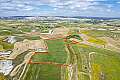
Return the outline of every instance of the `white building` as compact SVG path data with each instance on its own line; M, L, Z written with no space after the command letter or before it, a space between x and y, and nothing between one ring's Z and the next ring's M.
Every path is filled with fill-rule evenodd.
M11 36L6 39L7 42L12 44L16 42L15 36Z
M8 57L11 53L13 51L1 51L0 54L0 56Z
M49 32L47 33L40 33L43 34L52 34L53 32L53 30L49 30Z
M39 48L35 49L35 52L47 52L47 49L42 48Z
M112 30L110 31L114 30L116 30L111 28L108 30Z
M96 30L102 30L100 31L108 30L103 28L99 28Z
M0 60L0 73L3 73L4 75L8 75L13 68L12 61L13 60Z
M32 30L30 31L32 32L36 32L36 30L34 29Z

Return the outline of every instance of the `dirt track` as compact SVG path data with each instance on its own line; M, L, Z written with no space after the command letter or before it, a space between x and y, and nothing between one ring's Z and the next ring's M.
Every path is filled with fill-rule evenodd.
M14 76L18 73L20 68L21 68L21 66L25 65L21 75L24 73L26 66L33 54L31 51L30 53L29 53L24 57L24 61L20 64L16 66L10 74L10 76ZM21 77L21 76L20 75L20 77Z

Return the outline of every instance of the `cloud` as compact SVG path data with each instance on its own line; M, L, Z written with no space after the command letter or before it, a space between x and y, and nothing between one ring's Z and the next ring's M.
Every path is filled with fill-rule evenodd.
M102 13L106 14L112 11L115 11L111 9L116 6L115 5L114 3L110 2L110 0L0 0L0 11L3 11L0 13L4 13L2 14L9 12L11 12L11 14L15 13L20 14L18 13L25 14L34 14L38 15L39 13L44 14L54 14L52 15L57 14L64 14L62 15L66 14L67 15L72 14L76 14L78 15L86 13L85 14L89 13L87 14L93 14L91 13L95 14ZM120 3L116 1L117 4ZM46 12L48 13L43 13Z
M107 12L111 12L112 10L111 9L107 9Z
M83 10L87 10L89 7L93 6L98 5L98 2L93 2L95 1L99 1L97 0L6 0L7 1L11 1L9 2L3 3L3 6L1 5L3 7L14 7L16 9L17 7L17 9L21 8L22 11L22 9L25 10L31 10L35 8L38 9L40 5L47 5L54 8L70 10L68 9L74 9L79 10L77 9L81 10L79 9ZM5 0L0 0L3 2ZM103 0L98 0L101 1L105 1Z
M119 2L116 3L120 4L120 0Z

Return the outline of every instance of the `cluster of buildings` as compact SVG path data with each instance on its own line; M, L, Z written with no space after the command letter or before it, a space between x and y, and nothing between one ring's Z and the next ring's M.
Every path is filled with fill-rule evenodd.
M13 60L0 60L0 73L3 73L4 75L8 75L13 68L12 61ZM10 55L12 51L1 51L0 53L0 57L9 57L9 55Z
M3 73L4 75L8 75L13 68L12 60L7 60L1 59L0 62L0 73ZM10 51L0 51L0 57L2 58L7 57L5 58L9 57L12 52L13 51L8 50ZM5 40L6 42L7 40L7 42L12 44L16 42L15 36L11 36L9 38L8 36Z
M0 57L8 57L11 53L13 51L0 51Z
M4 75L8 75L13 68L12 61L13 60L0 60L0 73L3 73Z
M15 36L10 36L6 38L5 41L7 41L7 42L12 44L16 42L17 40L16 41Z

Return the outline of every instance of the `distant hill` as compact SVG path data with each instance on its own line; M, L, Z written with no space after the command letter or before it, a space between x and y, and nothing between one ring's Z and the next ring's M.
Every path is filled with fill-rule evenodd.
M49 20L54 19L52 20L61 19L59 20L68 19L94 19L105 20L116 19L120 19L120 18L116 18L102 17L93 17L79 16L71 16L73 17L69 16L10 16L6 17L0 17L0 19L7 20L14 20L25 19L28 20L26 19L31 19L35 20L33 19L37 20L36 19L40 20L44 20L51 19Z

